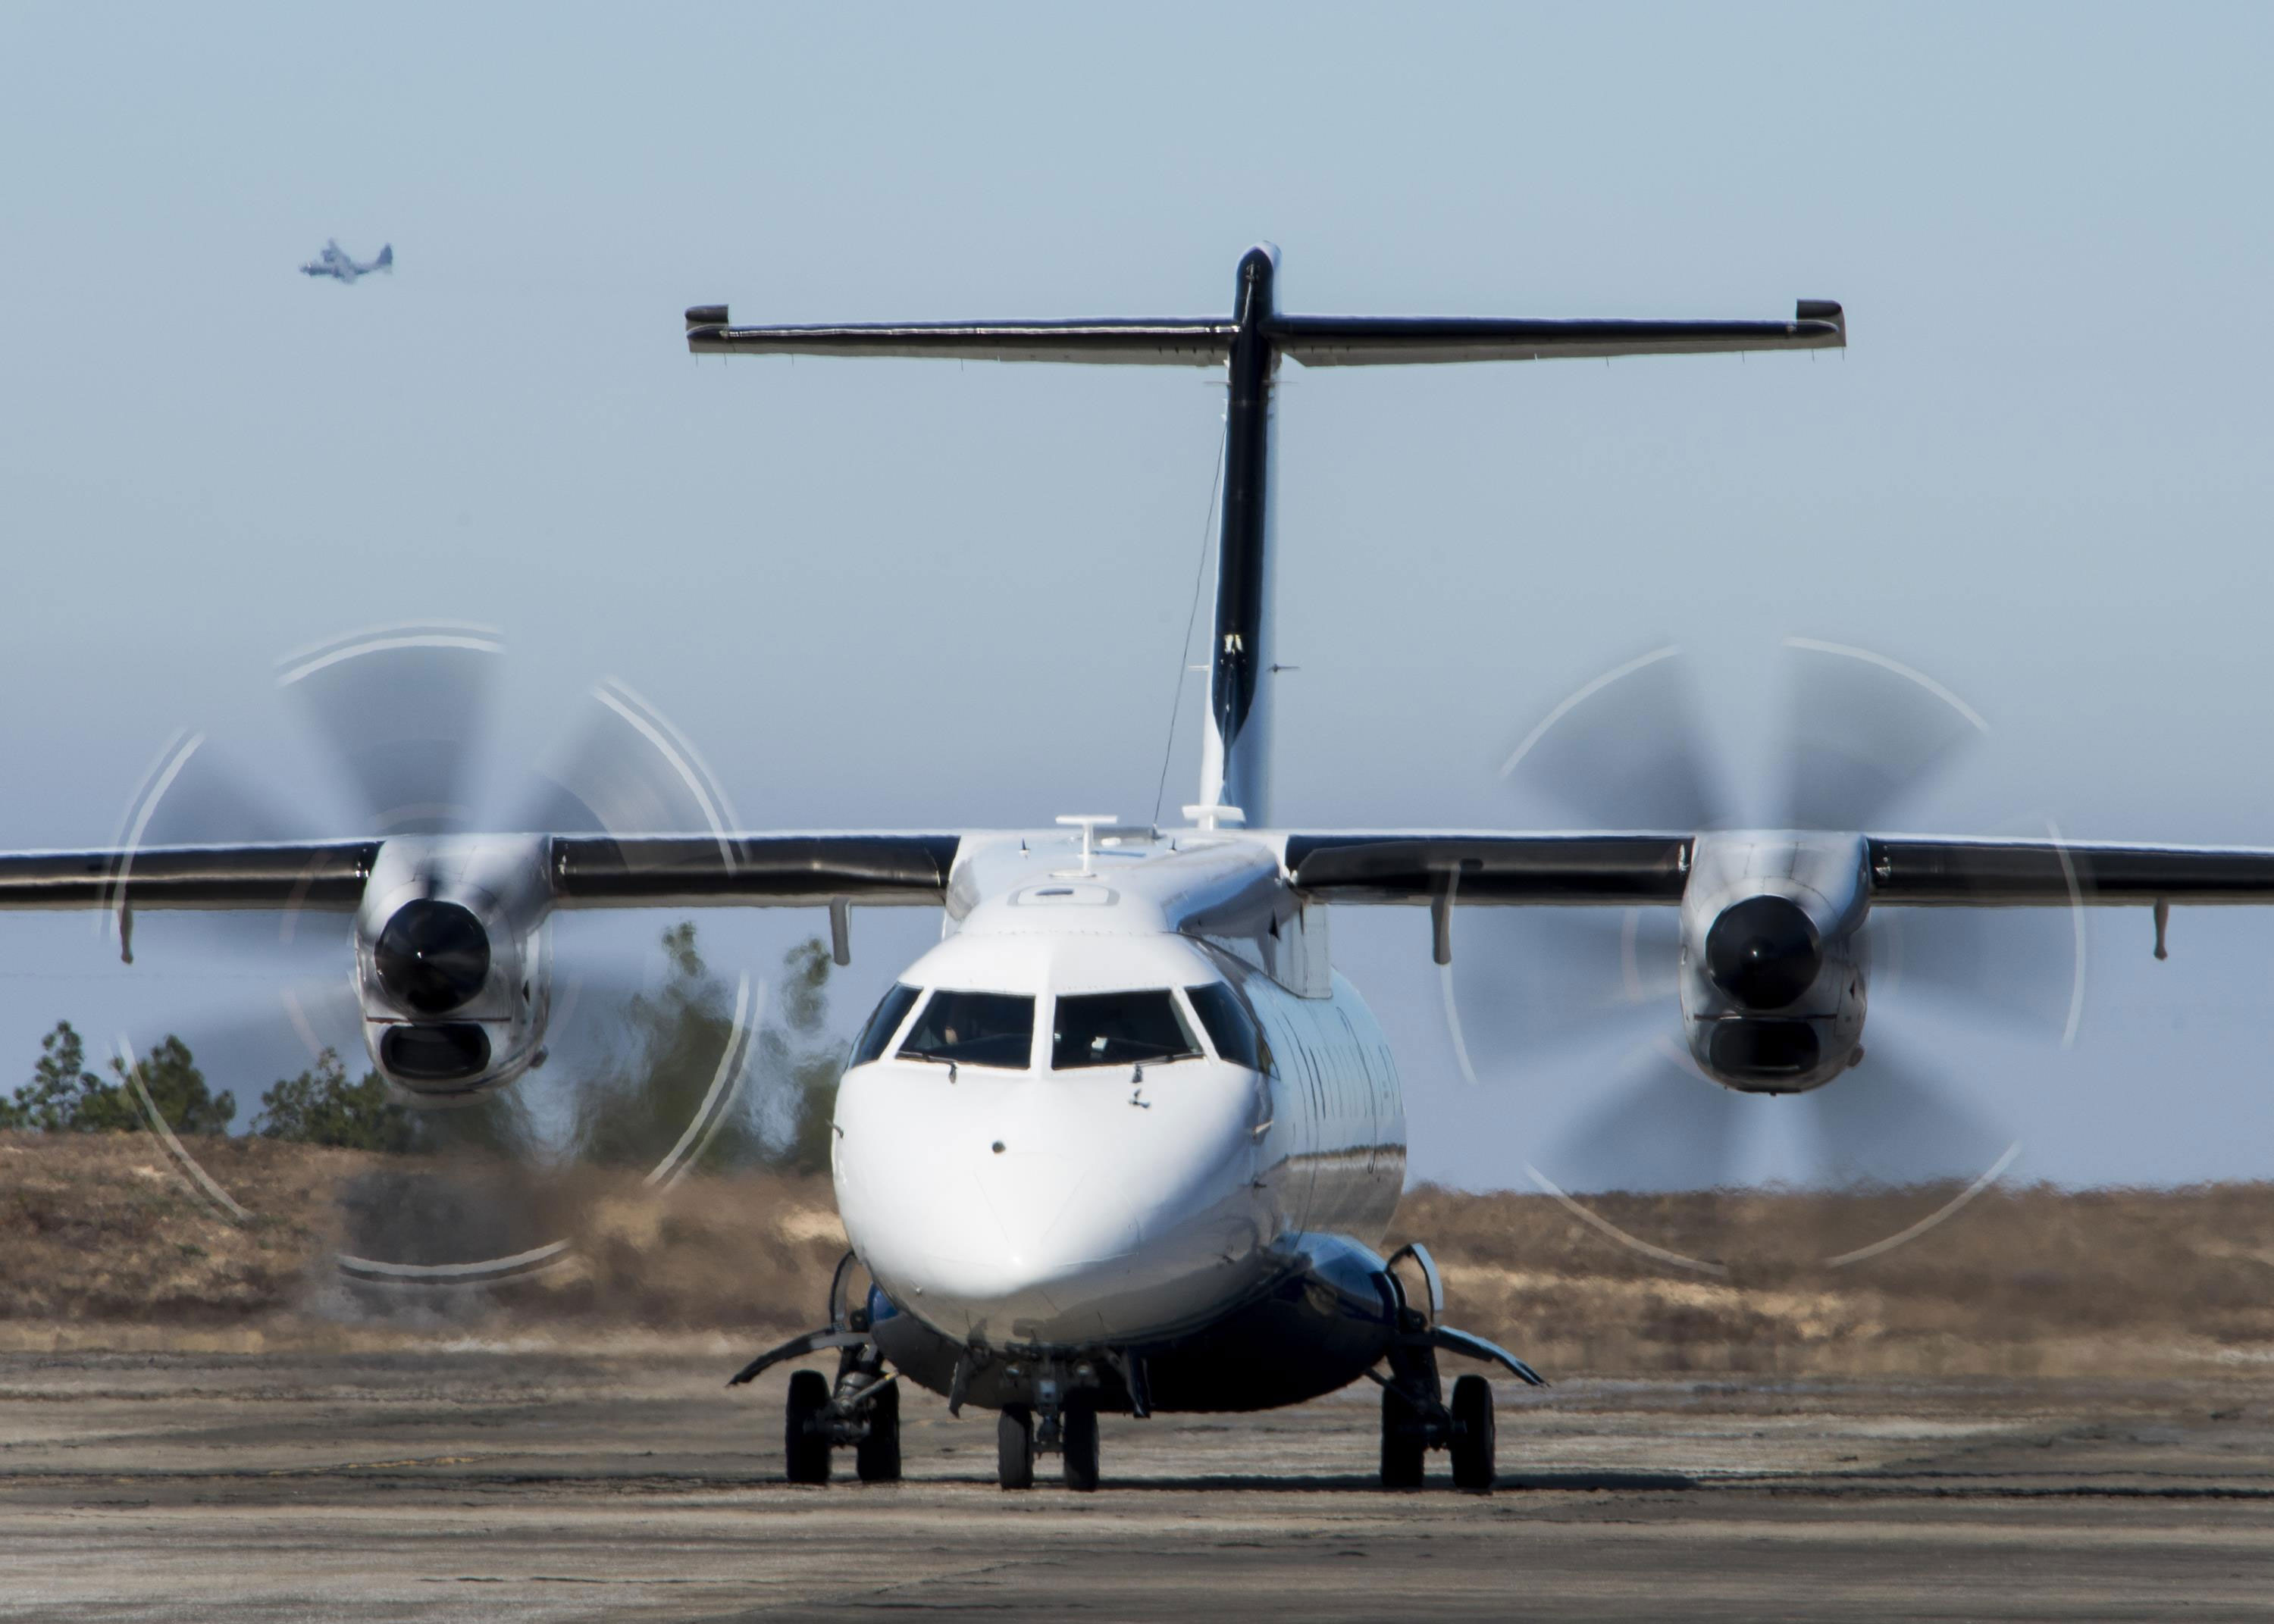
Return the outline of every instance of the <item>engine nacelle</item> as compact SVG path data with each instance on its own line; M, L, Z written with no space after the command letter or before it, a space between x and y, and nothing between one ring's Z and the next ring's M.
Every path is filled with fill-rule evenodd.
M1799 1093L1824 1085L1859 1059L1866 1005L1865 978L1856 940L1870 900L1865 842L1856 836L1735 832L1703 834L1696 838L1681 910L1680 991L1688 1046L1699 1068L1725 1086L1747 1093Z
M541 1055L550 1003L548 918L552 903L546 837L414 836L388 838L380 848L355 920L356 974L366 1049L374 1065L394 1087L425 1102L466 1099L513 1081Z

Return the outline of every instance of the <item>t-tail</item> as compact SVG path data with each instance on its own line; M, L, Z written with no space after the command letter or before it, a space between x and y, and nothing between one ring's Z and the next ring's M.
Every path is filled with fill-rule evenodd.
M1698 321L1312 316L1279 313L1274 302L1278 250L1259 244L1239 260L1231 318L1125 319L752 327L731 323L726 305L696 306L686 311L688 347L696 354L786 354L1224 366L1228 386L1209 682L1199 802L1202 822L1269 822L1268 756L1273 683L1270 560L1273 380L1283 357L1313 367L1844 347L1845 319L1838 303L1801 300L1791 321Z

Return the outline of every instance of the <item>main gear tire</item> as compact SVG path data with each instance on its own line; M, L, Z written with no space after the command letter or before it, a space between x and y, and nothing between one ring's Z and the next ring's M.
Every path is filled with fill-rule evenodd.
M1099 1485L1099 1435L1098 1415L1094 1395L1085 1392L1073 1394L1067 1401L1061 1415L1061 1447L1063 1477L1066 1488L1080 1492L1094 1492Z
M1382 1397L1380 1477L1383 1490L1415 1490L1424 1486L1427 1441L1419 1418L1394 1387L1384 1387Z
M902 1473L900 1431L900 1383L890 1380L875 1390L866 1404L867 1432L855 1445L856 1472L860 1481L868 1484L900 1482Z
M787 1397L785 1428L785 1477L789 1483L817 1485L828 1483L831 1473L832 1442L825 1422L831 1398L830 1382L819 1371L803 1370L792 1374Z
M1487 1379L1472 1373L1459 1378L1455 1384L1450 1405L1451 1435L1449 1445L1455 1488L1466 1492L1489 1492L1495 1485L1496 1438L1493 1393Z

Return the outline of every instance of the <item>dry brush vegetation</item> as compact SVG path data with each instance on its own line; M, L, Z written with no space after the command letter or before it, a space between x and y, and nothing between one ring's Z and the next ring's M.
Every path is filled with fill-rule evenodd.
M697 1338L734 1349L814 1324L843 1242L825 1180L766 1173L697 1177L657 1192L634 1176L583 1168L548 1180L473 1161L448 1165L251 1139L199 1139L200 1160L251 1217L226 1217L179 1173L151 1136L0 1134L0 1348L276 1349L471 1335L538 1338L567 1344L634 1337ZM1845 1267L1826 1267L1826 1256L1900 1229L1940 1203L1944 1192L1834 1198L1770 1192L1603 1199L1595 1210L1658 1246L1721 1265L1722 1274L1673 1266L1620 1247L1545 1196L1415 1190L1399 1211L1395 1238L1424 1238L1444 1268L1454 1321L1512 1345L1555 1373L1724 1372L1753 1376L2123 1373L2274 1365L2274 1186L2248 1184L2172 1191L2068 1192L2041 1186L1992 1190L1919 1241ZM571 1241L568 1252L533 1277L489 1288L379 1287L345 1278L335 1260L341 1249L523 1248L553 1238Z

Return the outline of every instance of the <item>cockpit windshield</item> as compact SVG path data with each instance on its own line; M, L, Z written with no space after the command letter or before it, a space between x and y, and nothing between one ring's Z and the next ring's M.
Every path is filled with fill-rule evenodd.
M1243 1000L1225 983L1216 982L1186 988L1186 995L1209 1034L1220 1058L1252 1070L1273 1072L1275 1066L1269 1043Z
M921 993L918 989L898 982L889 989L856 1038L848 1067L867 1064L879 1059Z
M1035 1000L1031 996L943 989L934 991L898 1051L900 1056L1024 1070L1031 1059Z
M1056 999L1051 1064L1054 1071L1200 1058L1203 1053L1171 992L1166 990L1146 990L1094 995L1062 996Z

